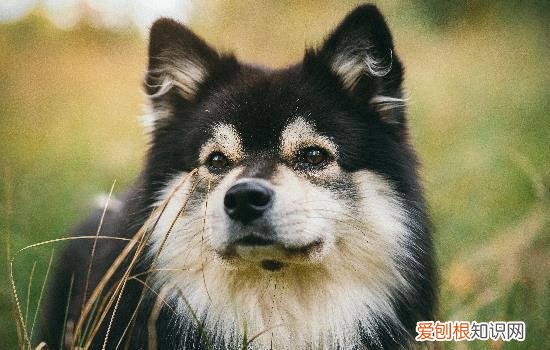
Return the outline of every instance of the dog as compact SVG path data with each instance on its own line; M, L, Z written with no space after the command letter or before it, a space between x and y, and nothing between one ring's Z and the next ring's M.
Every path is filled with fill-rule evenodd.
M350 12L318 48L308 49L300 62L280 70L240 62L231 54L219 53L182 24L167 18L158 19L150 29L149 60L144 86L150 103L151 141L144 169L130 190L104 210L100 208L73 232L73 237L60 259L49 290L42 335L50 347L203 349L392 349L413 347L416 321L432 320L436 302L436 274L429 220L417 171L418 163L410 142L402 84L404 71L382 14L374 5L363 5ZM100 289L105 297L93 296ZM84 310L88 318L79 319Z

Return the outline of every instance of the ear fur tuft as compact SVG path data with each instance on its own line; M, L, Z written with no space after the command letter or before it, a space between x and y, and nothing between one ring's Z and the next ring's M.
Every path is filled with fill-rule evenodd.
M402 97L401 85L403 78L403 69L400 61L395 52L391 33L380 11L373 5L363 5L350 12L327 38L321 47L315 52L307 52L304 61L305 66L313 62L319 62L331 72L340 82L343 88L357 103L368 104L375 110L385 115L384 119L398 124L402 121L405 101Z
M209 73L219 60L219 55L200 38L182 24L174 20L166 18L161 18L154 23L150 31L149 50L149 65L145 83L146 92L152 99L159 98L175 88L186 101L193 101L201 85L206 79Z
M350 12L329 36L318 52L318 56L326 62L331 69L333 73L337 75L345 88L352 92L361 87L361 80L368 80L371 84L386 80L397 80L400 84L402 76L401 65L394 51L392 36L381 13L374 5L363 5Z

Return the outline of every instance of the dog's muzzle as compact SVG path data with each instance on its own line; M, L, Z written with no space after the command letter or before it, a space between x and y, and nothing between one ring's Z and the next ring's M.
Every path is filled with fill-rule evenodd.
M242 179L228 189L224 198L224 209L226 214L231 220L233 228L231 232L230 242L223 255L227 258L236 258L258 264L263 268L270 271L280 270L287 263L307 259L313 252L320 249L323 242L319 240L305 244L304 243L294 244L285 241L277 236L267 217L274 200L274 192L267 181L258 179Z

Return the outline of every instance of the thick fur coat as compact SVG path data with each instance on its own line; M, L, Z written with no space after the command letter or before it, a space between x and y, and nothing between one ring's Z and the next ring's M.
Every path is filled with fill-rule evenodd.
M91 343L92 348L105 348L215 349L389 349L413 347L416 321L432 319L435 302L435 277L432 243L422 189L417 176L417 159L410 145L402 87L403 68L382 15L374 6L366 5L353 10L318 48L307 50L302 61L287 68L272 69L239 62L232 54L220 54L184 26L170 19L159 19L151 29L145 89L149 97L152 139L145 166L135 185L106 212L100 235L135 240L81 239L72 241L59 259L48 300L42 335L52 348L58 348L63 331L66 348L86 344L83 335L90 334L95 323L75 335L83 305L89 304L91 316L108 309ZM102 215L101 208L72 233L76 236L95 234ZM107 282L101 296L113 290L112 303L93 307L93 293L103 279ZM127 246L130 252L119 266L116 259ZM107 271L114 272L107 281L104 277ZM118 289L120 279L125 281L124 288ZM70 299L66 322L64 311Z

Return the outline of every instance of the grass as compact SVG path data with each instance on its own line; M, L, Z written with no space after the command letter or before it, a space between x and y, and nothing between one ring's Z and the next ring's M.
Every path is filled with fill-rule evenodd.
M546 42L548 27L537 17L524 12L511 13L494 5L472 15L458 18L445 26L434 26L415 6L383 4L401 56L407 68L406 84L409 92L411 133L423 164L422 174L434 223L441 282L440 320L525 320L528 334L524 343L479 342L442 345L446 348L501 349L550 348L549 329L550 211L550 154L547 150L550 137L550 79L545 59L550 50ZM110 32L84 25L68 31L58 30L40 16L32 15L20 23L0 24L0 76L4 87L0 90L1 144L0 217L1 255L6 256L32 243L59 239L88 212L95 194L108 191L114 179L118 180L117 188L124 189L138 173L147 144L135 116L140 115L143 98L139 91L146 60L145 41L134 32ZM230 2L217 5L208 4L198 9L193 25L201 35L218 46L233 48L242 58L272 65L285 65L299 58L305 42L316 43L351 5L342 3L320 6L303 4L292 8L287 5L263 3L252 9L242 3ZM22 251L13 262L14 280L25 325L37 313L42 286L53 244L58 252L64 242L54 241ZM18 334L12 314L0 312L0 338L7 349L17 348ZM8 267L1 272L0 310L13 310ZM83 334L92 331L93 325L81 324ZM90 305L88 312L95 316L97 306Z
M196 187L203 179L201 178L195 180L196 170L193 170L185 177L181 181L168 196L152 213L146 222L130 240L127 246L115 260L96 287L88 300L84 301L82 310L73 334L73 347L79 343L78 347L89 348L99 329L103 325L107 315L111 312L102 349L106 349L108 343L111 327L118 311L118 306L127 283L131 279L136 279L149 289L146 278L145 282L131 274L146 246L152 233L157 225L167 206L176 192L188 181L194 181L189 193L193 193ZM53 248L49 260L48 267L40 293L30 332L26 320L23 315L18 293L15 284L13 270L13 262L19 253L39 246L74 239L94 239L94 246L98 239L120 239L122 238L100 236L101 222L95 236L84 236L47 241L33 244L18 250L10 259L10 278L16 310L16 325L19 334L23 334L24 342L20 341L19 348L32 349L34 327L52 264L54 253ZM155 254L152 265L151 270L155 271L157 258L163 248L164 243L169 236L177 219L185 213L189 201L185 201L166 233L163 242ZM114 283L113 290L105 290L105 288L123 262L123 261L131 257L130 262L125 269L122 277ZM130 327L140 305L141 298L127 327ZM102 220L108 206L107 202L103 211ZM96 305L101 305L95 314ZM115 183L111 187L111 195ZM90 270L92 264L92 260L90 260ZM72 291L72 278L70 286ZM195 315L196 322L200 325Z

